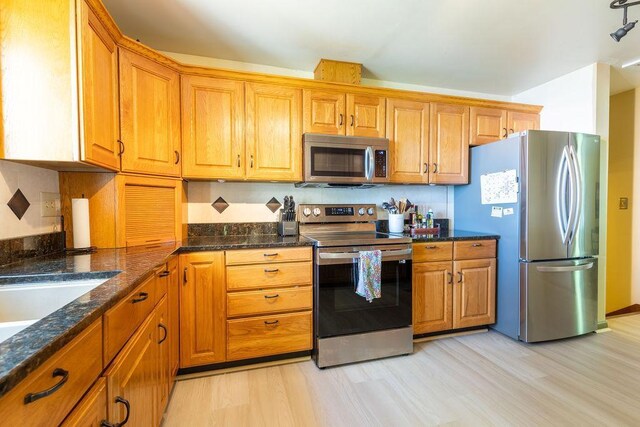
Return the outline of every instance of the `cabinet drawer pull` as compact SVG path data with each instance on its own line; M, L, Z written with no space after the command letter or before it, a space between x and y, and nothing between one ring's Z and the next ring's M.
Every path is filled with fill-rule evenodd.
M277 325L279 322L279 320L274 320L276 321L264 321L264 324L267 325Z
M123 421L118 423L113 424L105 420L102 421L100 425L102 427L121 427L125 425L128 421L130 413L130 405L127 399L118 396L114 399L116 403L121 403L125 405L126 411L125 417Z
M165 325L161 323L159 323L158 326L160 328L164 331L164 335L163 338L158 341L158 344L160 344L164 342L167 338L168 334L168 331Z
M135 304L141 302L142 302L148 299L148 293L146 292L142 292L138 293L138 295L140 297L132 299L132 303Z
M267 273L275 273L279 271L279 269L264 269L264 272Z
M278 253L266 253L262 255L265 257L274 257L278 255Z
M170 272L165 270L166 271L161 272L158 277L162 277L161 278L169 276Z
M175 164L177 165L180 161L180 154L176 149L174 152L176 157Z
M461 272L457 272L457 273L459 277L458 276L458 281L456 282L461 283L462 283L463 279L463 273Z
M482 243L474 243L473 242L472 247L481 247L482 245Z
M188 269L186 266L183 271L183 282L186 286L187 280L188 282L187 275Z
M274 294L276 295L265 295L264 298L267 299L271 299L278 298L279 296L279 294Z
M425 246L425 249L437 249L437 246Z
M40 392L32 393L28 393L24 398L24 404L28 404L36 401L40 399L48 396L54 393L60 389L68 380L69 376L69 372L61 368L56 368L52 373L52 378L58 377L62 377L59 382L50 388L46 390Z

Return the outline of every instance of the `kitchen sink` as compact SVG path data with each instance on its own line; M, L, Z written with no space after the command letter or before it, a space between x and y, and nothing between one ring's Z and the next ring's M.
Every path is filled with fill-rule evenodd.
M87 293L108 280L108 278L101 278L97 279L79 280L56 282L47 282L21 283L0 286L0 343L4 341L17 333L76 299L89 298Z

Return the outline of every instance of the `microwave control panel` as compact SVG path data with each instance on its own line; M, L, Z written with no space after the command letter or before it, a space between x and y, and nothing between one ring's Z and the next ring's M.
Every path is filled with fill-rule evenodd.
M375 178L387 178L387 150L375 150L374 156L375 160Z

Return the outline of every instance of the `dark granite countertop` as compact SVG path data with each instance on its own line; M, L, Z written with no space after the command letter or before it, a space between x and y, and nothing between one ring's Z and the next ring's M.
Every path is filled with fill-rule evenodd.
M205 236L189 237L183 240L182 245L178 252L189 252L202 251L255 248L278 247L313 246L313 241L302 236L295 236L283 237L276 235L255 235L237 236L230 235L226 236Z
M0 396L4 395L29 374L39 367L51 356L74 338L93 322L153 273L154 269L166 261L174 253L248 248L310 246L314 242L301 236L281 237L274 235L253 235L249 236L211 236L189 237L180 244L173 243L154 246L116 249L101 249L90 255L67 255L62 253L36 258L28 259L0 268L0 285L40 281L59 281L102 278L108 280L89 292L89 298L77 299L6 340L0 343Z
M444 241L453 241L476 240L482 240L499 239L500 236L494 234L470 231L453 229L445 230L439 234L430 235L420 234L413 235L409 233L404 233L405 236L412 238L415 243L423 242Z

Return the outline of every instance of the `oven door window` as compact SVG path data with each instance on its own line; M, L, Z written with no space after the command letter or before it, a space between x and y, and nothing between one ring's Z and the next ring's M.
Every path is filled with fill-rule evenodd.
M322 177L353 177L358 178L360 177L365 178L365 161L366 153L364 149L356 149L332 147L310 146L311 168L311 175Z
M381 275L382 284L381 291L381 298L375 299L370 303L354 292L357 278L357 264L351 263L323 265L318 265L318 295L317 314L318 336L322 338L341 335L368 332L403 327L411 325L412 304L411 299L411 261L407 260L404 264L398 261L383 261Z

